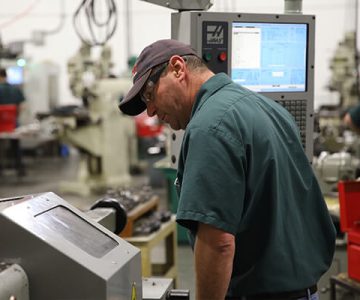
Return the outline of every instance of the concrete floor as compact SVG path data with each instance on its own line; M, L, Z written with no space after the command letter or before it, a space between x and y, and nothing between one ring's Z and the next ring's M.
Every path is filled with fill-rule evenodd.
M0 176L0 198L8 197L52 191L79 209L86 211L100 196L98 195L93 195L86 197L81 197L76 195L64 194L59 190L59 186L62 181L71 180L75 180L79 157L76 153L71 152L71 155L67 157L44 157L40 156L26 157L26 176L18 178L14 170L5 170ZM185 245L179 245L178 250L178 269L179 283L178 288L191 290L191 299L194 299L195 289L193 266L193 258L191 248ZM346 248L342 246L338 246L332 267L323 277L319 283L320 300L329 300L329 280L330 276L342 272L346 272ZM160 206L167 207L168 203L166 190L162 183L161 175L155 172L156 192L160 197ZM144 175L133 177L138 184L144 183L149 183L149 173L154 179L154 172L148 172ZM355 299L353 298L344 298L340 297L340 299Z

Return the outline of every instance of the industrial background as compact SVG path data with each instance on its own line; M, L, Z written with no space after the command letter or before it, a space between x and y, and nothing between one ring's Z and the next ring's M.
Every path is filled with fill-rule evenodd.
M255 13L256 20L277 23L274 16L287 14L286 5L295 1L302 11L291 12L288 20L306 24L311 32L307 46L308 55L306 63L309 93L285 100L306 102L306 108L301 111L306 121L296 120L303 134L304 147L316 174L333 220L338 231L336 253L331 267L318 284L320 299L360 299L360 256L348 261L348 234L340 224L340 217L360 219L360 189L355 181L360 175L360 140L357 134L345 128L341 121L347 109L359 104L359 6L357 0L314 0L310 1L268 0L161 1L135 0L93 1L92 13L85 9L86 1L0 0L0 67L7 70L8 82L21 90L25 99L17 113L10 107L0 108L0 300L10 299L111 299L111 292L131 287L129 293L115 299L195 299L192 253L186 232L175 224L177 198L174 183L176 176L176 155L182 138L156 119L143 114L133 118L120 114L116 106L132 85L131 69L143 48L158 39L176 38L192 44L194 37L188 32L200 32L200 25L195 21L185 28L173 21L172 13L186 14L182 6L204 6L203 19L213 21L209 12L218 13L221 19L229 23L239 13L250 20ZM64 242L49 234L52 229L65 233L61 236L92 256L112 258L112 265L82 256ZM106 235L107 230L115 232L121 247L114 247L115 240ZM340 210L339 196L353 205ZM35 221L44 222L50 232L39 230ZM55 215L62 221L56 225L47 220ZM279 94L273 98L288 108ZM31 221L25 211L32 211L35 216ZM337 184L346 179L352 187ZM74 232L69 233L66 226L74 226ZM52 277L57 279L45 284L41 283ZM50 290L58 296L49 298ZM65 294L69 286L73 295ZM52 212L56 206L64 209ZM205 57L205 50L197 49ZM172 288L172 294L164 296Z

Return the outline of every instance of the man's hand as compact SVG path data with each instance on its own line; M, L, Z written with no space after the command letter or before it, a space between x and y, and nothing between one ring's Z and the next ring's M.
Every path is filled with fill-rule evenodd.
M218 229L210 225L200 223L199 222L194 251L195 255L196 287L196 300L224 300L230 281L232 271L234 254L235 252L235 239L233 235Z

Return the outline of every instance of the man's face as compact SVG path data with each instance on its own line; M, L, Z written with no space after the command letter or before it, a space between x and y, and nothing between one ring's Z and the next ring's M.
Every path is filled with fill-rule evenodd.
M178 73L172 70L171 66L168 66L166 70L155 84L151 85L147 85L143 93L146 99L147 108L147 112L149 116L157 115L160 120L170 125L173 130L185 129L190 117L191 107L190 111L187 104L188 102L186 96L186 87L180 79Z

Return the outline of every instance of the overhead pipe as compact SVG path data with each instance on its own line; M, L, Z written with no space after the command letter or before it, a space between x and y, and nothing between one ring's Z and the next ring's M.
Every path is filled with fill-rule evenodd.
M284 10L285 14L302 14L302 0L285 0L285 5Z
M128 60L133 55L132 42L133 31L132 28L132 15L131 2L130 0L126 0L125 3L125 13L126 33L126 54L125 56Z

